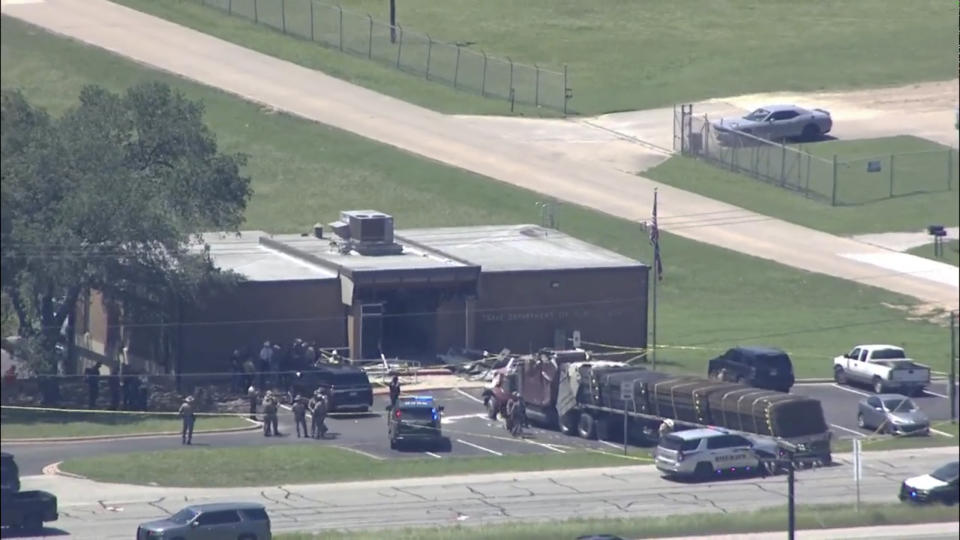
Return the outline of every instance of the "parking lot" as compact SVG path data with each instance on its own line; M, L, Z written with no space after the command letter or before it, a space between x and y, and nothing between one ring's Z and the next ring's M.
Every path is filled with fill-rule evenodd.
M395 458L431 456L439 459L452 456L471 456L563 452L587 449L615 453L622 452L622 444L605 441L590 441L535 427L526 430L523 438L513 439L506 431L501 421L491 421L486 417L478 389L420 392L421 395L433 395L439 404L444 406L443 431L452 443L449 453L426 447L414 447L391 451L387 440L384 410L388 402L385 396L377 396L372 414L361 417L342 415L328 419L328 424L337 437L337 444L378 457ZM872 434L870 430L862 430L857 427L857 406L860 400L872 394L868 389L831 383L815 383L795 385L792 392L821 400L827 422L837 439L848 439ZM912 398L934 423L950 419L948 385L941 381L931 385L925 394ZM935 431L931 436L938 437L951 436Z
M442 420L443 435L451 441L449 452L427 446L412 446L395 450L390 449L387 434L385 408L389 402L386 396L377 396L370 414L363 415L339 414L328 417L327 424L338 445L380 458L429 457L440 459L447 457L482 456L500 456L513 454L556 453L588 449L603 452L622 452L622 445L603 441L590 441L534 427L525 430L522 437L512 438L504 427L502 421L493 421L487 418L478 389L448 390L418 392L417 395L432 395L438 404L445 408ZM293 429L292 417L285 417L284 423L289 422L288 432Z

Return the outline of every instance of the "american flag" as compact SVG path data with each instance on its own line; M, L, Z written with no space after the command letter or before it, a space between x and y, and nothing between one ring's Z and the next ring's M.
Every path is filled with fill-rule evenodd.
M653 206L652 221L649 234L650 242L654 249L654 259L656 275L658 280L662 280L663 269L660 249L658 224L657 219L657 192L655 188L654 195L654 201Z

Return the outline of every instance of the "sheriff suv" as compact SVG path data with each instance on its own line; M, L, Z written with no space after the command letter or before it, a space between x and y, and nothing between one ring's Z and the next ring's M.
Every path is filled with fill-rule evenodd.
M388 419L388 436L391 449L398 449L402 443L416 442L438 446L447 451L450 444L449 439L443 438L441 426L443 407L436 404L432 396L412 396L399 398L396 407L389 410Z
M761 457L772 458L778 453L774 444L760 441L753 441L741 435L714 428L703 428L675 432L664 437L655 451L655 462L657 469L667 477L687 477L706 480L712 477L733 473L761 473L769 471L761 461Z

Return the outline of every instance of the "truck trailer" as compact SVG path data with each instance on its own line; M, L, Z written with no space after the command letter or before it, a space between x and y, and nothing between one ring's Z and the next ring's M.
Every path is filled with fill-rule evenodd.
M720 427L745 434L787 441L798 448L794 458L801 464L827 464L831 463L830 444L831 434L825 421L821 403L816 399L732 383L690 376L669 375L618 362L592 360L586 350L543 350L514 362L515 369L484 394L488 409L496 414L513 391L518 391L525 402L528 418L543 427L590 439L623 440L624 414L626 418L628 442L644 445L655 444L660 424L666 419L672 420L677 429Z

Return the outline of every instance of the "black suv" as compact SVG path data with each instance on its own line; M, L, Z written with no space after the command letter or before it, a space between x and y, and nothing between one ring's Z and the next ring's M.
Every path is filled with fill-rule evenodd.
M442 434L441 424L443 407L437 406L432 396L414 396L399 398L396 407L388 409L388 436L391 449L397 449L403 442L419 442L440 446L444 451L448 451L450 443Z
M295 374L291 390L293 395L310 396L318 389L326 391L330 397L329 412L335 412L347 410L356 411L366 411L373 405L373 390L367 374L362 369L352 366L324 366L299 372Z
M708 374L710 378L745 384L759 388L784 392L789 392L795 381L791 360L785 352L779 349L762 347L736 347L709 361Z

